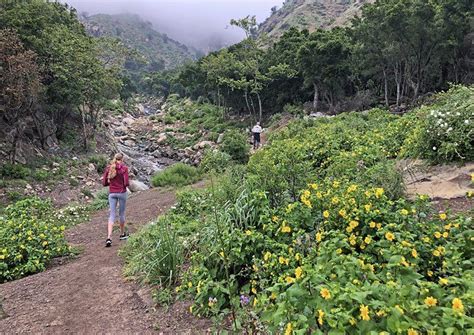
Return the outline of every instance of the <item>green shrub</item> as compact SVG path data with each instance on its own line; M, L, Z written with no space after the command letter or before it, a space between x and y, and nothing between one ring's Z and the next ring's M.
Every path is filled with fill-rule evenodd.
M40 170L35 171L33 175L34 180L39 181L45 181L51 178L51 175L49 171L44 170L40 169Z
M105 170L108 164L108 160L106 156L102 155L94 155L90 157L89 156L88 162L94 164L96 168L96 171L100 174L102 174Z
M173 226L166 218L159 218L156 223L153 223L145 227L130 238L126 246L121 250L120 255L124 257L125 263L125 275L137 278L144 282L154 285L167 285L174 284L179 277L183 260L183 248L176 231Z
M224 138L221 146L221 150L226 153L230 155L234 161L241 163L245 163L248 161L250 148L248 141L247 136L238 130L229 130L224 134Z
M231 156L224 152L217 150L207 150L204 154L200 166L201 171L206 173L214 171L215 172L221 172L225 171L228 166L230 165L231 161Z
M437 100L434 105L420 108L419 110L414 112L418 120L414 130L406 140L404 144L403 153L406 156L417 157L428 159L431 163L439 163L455 161L469 162L474 160L474 116L473 112L474 108L474 87L455 86L448 91L437 96Z
M28 177L31 173L31 170L27 167L23 165L19 164L13 164L4 162L0 167L0 177L4 178L15 179L24 179Z
M3 282L19 278L35 272L43 271L50 260L54 257L63 255L68 253L68 247L64 236L65 224L52 215L53 209L50 202L44 201L38 198L28 198L7 207L3 215L0 219L0 281Z
M283 108L284 113L287 113L296 116L300 116L304 115L304 109L302 105L300 105L286 104Z
M198 171L195 167L182 163L178 163L169 167L164 170L159 172L152 177L152 184L154 187L173 186L183 186L192 184L199 180L200 176Z
M107 208L109 203L108 200L109 194L109 190L106 188L104 188L100 190L94 195L94 199L92 202L89 207L94 210L98 210L102 209Z

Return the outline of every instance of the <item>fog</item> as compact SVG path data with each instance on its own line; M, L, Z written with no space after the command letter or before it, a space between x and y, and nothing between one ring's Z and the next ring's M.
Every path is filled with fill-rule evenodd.
M139 0L135 1L115 0L66 0L66 2L74 7L80 12L86 12L90 15L100 13L108 14L131 13L138 14L146 20L152 22L157 30L180 42L204 51L235 43L242 39L243 33L237 28L229 26L229 21L233 18L240 18L250 15L256 15L258 22L262 22L270 15L271 7L276 6L281 6L283 0L162 0Z

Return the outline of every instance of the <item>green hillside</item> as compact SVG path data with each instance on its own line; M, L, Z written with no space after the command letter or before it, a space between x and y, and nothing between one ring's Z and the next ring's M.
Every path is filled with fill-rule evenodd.
M344 25L346 23L357 14L365 3L373 2L373 0L286 0L281 9L273 10L271 16L264 22L260 25L259 29L260 33L266 33L271 37L278 37L291 27L296 27L300 29L306 29L313 31L318 28L327 28Z
M165 34L160 33L155 30L150 22L146 22L136 15L126 14L112 15L98 14L92 16L80 18L89 33L94 36L110 36L119 38L129 47L136 50L143 55L147 63L147 70L154 71L173 68L190 60L196 59L197 55L195 51L180 43L170 38ZM133 67L133 63L127 65Z

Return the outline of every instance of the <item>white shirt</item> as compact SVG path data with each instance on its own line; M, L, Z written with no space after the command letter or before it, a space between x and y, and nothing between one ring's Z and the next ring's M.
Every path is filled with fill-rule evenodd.
M252 133L262 133L263 131L262 127L259 125L255 125L252 129Z

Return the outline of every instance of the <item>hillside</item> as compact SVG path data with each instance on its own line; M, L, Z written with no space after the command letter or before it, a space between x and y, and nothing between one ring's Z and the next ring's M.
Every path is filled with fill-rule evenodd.
M292 27L314 31L318 28L327 28L344 25L346 23L357 14L365 3L373 2L373 0L286 0L281 9L273 10L271 16L260 25L259 30L260 33L267 33L270 38L282 36L283 32Z
M129 47L136 50L145 57L147 64L147 69L153 71L173 68L189 60L193 60L197 58L196 52L190 48L170 38L166 34L162 34L153 29L152 23L142 20L138 15L126 14L112 15L100 14L86 17L84 16L80 17L88 32L94 36L111 36L119 38Z

